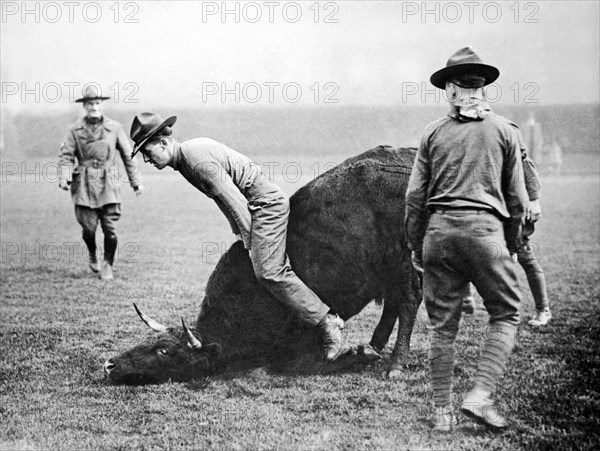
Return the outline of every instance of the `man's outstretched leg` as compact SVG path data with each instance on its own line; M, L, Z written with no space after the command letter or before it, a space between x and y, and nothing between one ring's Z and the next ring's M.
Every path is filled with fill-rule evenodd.
M285 250L289 212L289 201L283 196L275 199L262 199L250 202L249 206L252 216L252 238L250 254L255 274L259 282L281 302L297 313L300 318L307 323L318 327L322 338L325 358L329 361L335 360L341 352L343 343L341 330L344 326L344 321L336 314L332 313L327 305L296 275L291 266Z

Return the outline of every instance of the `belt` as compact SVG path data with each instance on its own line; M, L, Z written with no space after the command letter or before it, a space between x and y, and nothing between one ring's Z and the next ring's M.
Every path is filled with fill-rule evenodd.
M84 160L79 162L78 164L79 166L90 167L96 168L96 169L105 167L107 163L107 161L103 161L92 159L88 160Z
M491 209L468 207L435 207L431 209L433 213L443 214L448 213L458 213L483 214L491 214L497 217L497 213Z

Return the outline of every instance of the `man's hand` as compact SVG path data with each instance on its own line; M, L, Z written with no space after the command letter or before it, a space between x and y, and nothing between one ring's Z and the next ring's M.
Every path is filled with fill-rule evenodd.
M519 247L522 234L523 220L521 216L520 220L517 216L517 218L512 218L506 221L504 225L504 232L506 244L511 257L515 261Z
M526 220L528 220L534 222L538 220L541 216L542 215L541 210L541 206L538 198L537 200L530 201L529 206L526 211Z
M69 185L70 185L69 181L65 178L60 178L59 181L58 185L60 189L67 191L69 190Z
M412 264L415 269L418 273L423 274L424 272L421 252L413 251L412 250L411 261L412 259Z
M142 195L143 187L144 186L140 185L133 188L136 195L137 196L138 196Z

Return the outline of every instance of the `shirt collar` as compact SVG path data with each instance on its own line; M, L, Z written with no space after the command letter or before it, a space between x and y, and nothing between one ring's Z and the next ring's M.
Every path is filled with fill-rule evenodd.
M86 116L85 115L83 119L86 124L91 125L96 125L103 124L104 120L104 118L105 117L101 116L98 118L91 118Z
M179 170L179 166L181 154L181 144L176 141L174 142L173 151L172 166L174 170Z
M104 129L108 131L113 131L116 127L116 122L106 116L103 116L101 123ZM79 129L84 128L88 125L85 119L85 117L84 117L82 118L81 118L77 121L75 129Z

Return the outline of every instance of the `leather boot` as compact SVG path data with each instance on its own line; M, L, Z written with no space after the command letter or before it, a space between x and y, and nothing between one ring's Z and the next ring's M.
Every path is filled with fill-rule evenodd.
M90 253L89 256L89 267L92 272L96 274L101 271L100 270L100 266L98 262L97 258L95 254Z
M487 426L492 429L498 431L505 429L508 425L507 421L499 414L491 398L491 394L484 392L480 390L474 389L464 398L461 408L461 413L478 423Z
M344 321L339 316L328 313L317 326L320 328L325 356L326 361L332 361L336 359L341 352L343 342L341 330L344 328Z
M102 265L101 274L100 276L101 280L112 280L114 279L113 275L112 266L108 262L104 261Z

